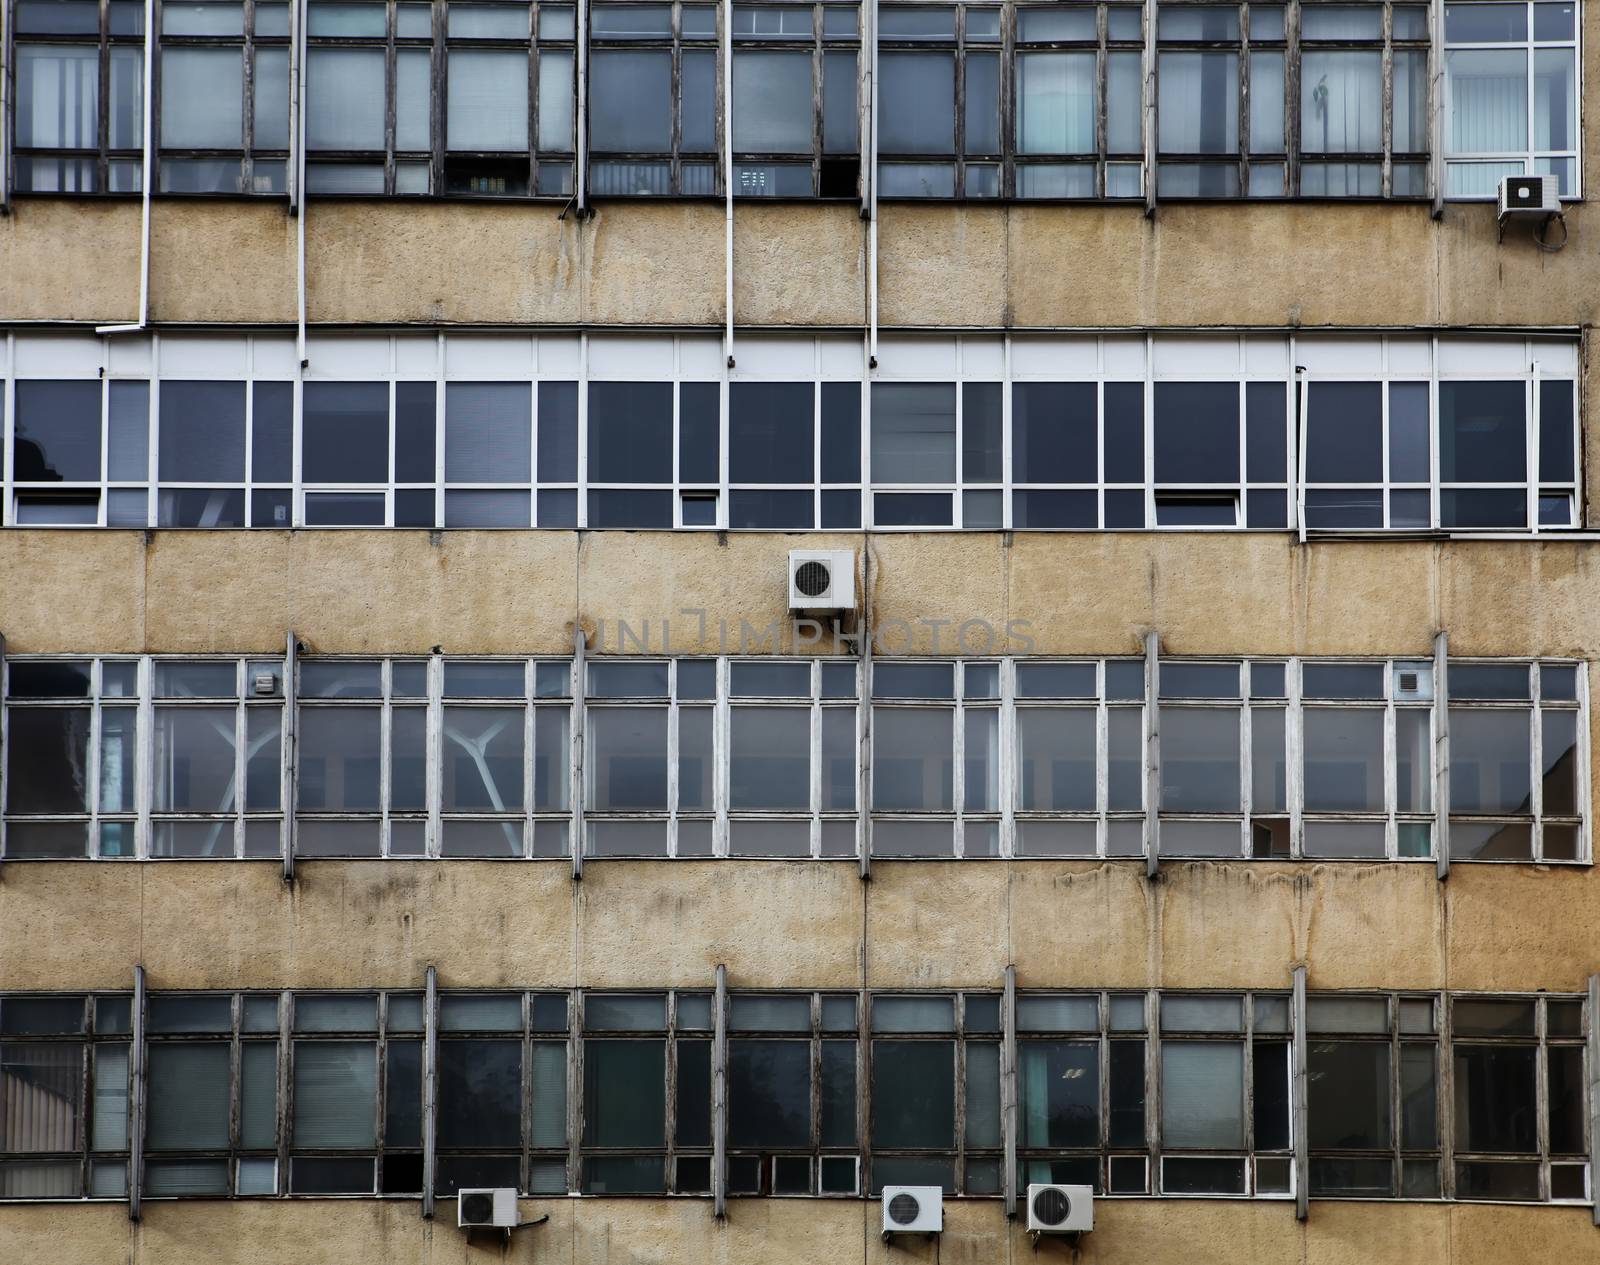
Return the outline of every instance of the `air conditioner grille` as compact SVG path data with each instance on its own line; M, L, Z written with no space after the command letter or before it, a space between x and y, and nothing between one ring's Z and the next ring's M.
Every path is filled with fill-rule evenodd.
M1036 1220L1045 1225L1054 1226L1064 1224L1071 1215L1071 1200L1063 1191L1054 1187L1046 1187L1035 1194L1033 1201L1033 1210Z
M492 1194L479 1192L464 1195L460 1202L460 1217L465 1224L484 1225L492 1223L494 1214L494 1204Z
M916 1198L906 1193L899 1193L891 1198L888 1205L888 1215L897 1225L909 1225L915 1223L921 1212L921 1208Z
M831 585L831 572L824 563L814 560L804 562L795 570L794 584L799 593L807 597L818 597L826 593Z

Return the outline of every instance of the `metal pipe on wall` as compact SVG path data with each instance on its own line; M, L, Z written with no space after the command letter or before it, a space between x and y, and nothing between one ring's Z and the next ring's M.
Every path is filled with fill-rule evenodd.
M152 182L153 172L152 149L155 30L155 0L144 0L143 85L141 151L141 222L138 315L135 323L98 326L95 331L100 334L110 334L142 331L148 323L149 301L151 240Z

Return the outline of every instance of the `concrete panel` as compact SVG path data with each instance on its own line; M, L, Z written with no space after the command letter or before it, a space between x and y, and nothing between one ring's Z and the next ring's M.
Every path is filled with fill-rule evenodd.
M226 645L242 652L269 652L281 655L288 628L290 560L293 538L286 532L228 532L226 555L208 532L163 531L150 534L144 552L146 611L145 646L174 652L203 651Z
M1352 542L1329 548L1294 549L1294 589L1301 600L1296 611L1297 642L1305 654L1431 655L1434 634L1441 625L1438 607L1438 551L1425 545Z
M572 215L561 221L549 204L375 202L311 202L307 224L308 319L313 323L528 323L575 324L585 319L584 296L597 230L579 225ZM650 268L644 265L638 280L647 280Z
M877 629L876 654L954 654L964 638L970 653L1003 653L1022 644L1007 634L1009 580L1013 550L999 533L948 535L882 534L869 537L873 620ZM961 625L973 619L980 621L964 629ZM1018 628L1020 636L1033 635L1027 630Z
M1153 935L1158 958L1151 981L1165 986L1286 988L1303 939L1303 915L1298 897L1308 880L1290 867L1229 865L1206 862L1163 862L1156 898L1158 923Z
M1145 882L1143 861L1098 863L1036 861L1009 866L1010 959L1017 969L1018 987L1147 987L1152 978L1158 954L1154 939L1161 896Z
M1594 870L1484 864L1454 865L1447 884L1449 987L1464 990L1508 990L1535 987L1556 991L1583 991L1589 975L1600 969L1600 883Z
M150 316L151 321L288 323L296 320L297 222L284 202L178 200L158 202L152 209ZM317 207L308 223L308 230L319 219Z
M1151 538L1129 534L1044 535L1017 533L1010 550L1006 614L1035 640L1034 652L1044 654L1088 654L1090 645L1104 648L1097 653L1135 653L1141 649L1143 632L1152 625L1157 582Z
M909 203L882 203L879 208L879 316L884 326L1005 326L1011 324L1010 296L1012 264L1019 261L1026 269L1038 261L1015 260L1009 248L1008 214L995 208L979 206L947 207ZM1062 304L1054 324L1083 324L1073 305ZM1071 261L1079 279L1087 255Z
M12 204L9 215L0 216L0 319L23 321L47 320L116 323L135 321L138 312L140 213L138 203L24 198Z
M314 649L326 652L424 651L438 644L448 653L564 653L570 651L577 537L569 533L525 532L309 532L292 536L290 624Z
M874 862L866 910L866 982L868 987L999 987L1007 960L1008 883L1004 866L985 863Z
M1569 204L1564 215L1569 236L1566 248L1557 254L1538 249L1531 224L1508 224L1503 241L1497 242L1496 207L1490 204L1450 204L1436 227L1438 251L1439 321L1444 324L1515 325L1592 324L1600 307L1593 278L1570 264L1572 252L1593 257L1597 228L1592 214L1582 205Z
M588 863L575 897L580 915L574 981L588 987L710 986L719 961L728 967L730 987L860 987L865 893L853 864L752 861L604 862Z
M143 876L141 866L96 862L47 864L6 864L0 875L0 988L23 990L74 989L131 989L133 969L143 950L144 922L141 895ZM4 1211L0 1209L0 1228L4 1223Z
M133 532L50 530L7 531L0 535L0 629L6 635L8 652L129 652L143 648L146 603L142 533Z
M764 206L757 203L740 203L734 218L735 319L741 325L778 326L790 325L859 326L866 322L866 230L855 205L790 203Z
M1300 937L1311 989L1371 988L1375 979L1388 988L1439 988L1448 984L1446 957L1446 911L1434 864L1430 863L1400 865L1327 864L1310 867L1300 883ZM1248 909L1237 911L1241 921L1250 918ZM1287 864L1277 868L1290 873L1296 868Z
M583 319L595 324L721 324L725 314L725 217L721 202L613 203L602 204L582 229L586 249ZM795 260L798 269L810 268L803 255Z

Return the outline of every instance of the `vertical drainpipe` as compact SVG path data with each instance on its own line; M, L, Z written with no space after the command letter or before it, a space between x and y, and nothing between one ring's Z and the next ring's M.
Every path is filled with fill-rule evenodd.
M4 634L0 631L0 810L3 810L5 802L5 741L6 731L4 709L4 689L6 640ZM0 813L0 875L3 875L5 834L3 813Z
M1293 968L1292 1017L1292 1076L1291 1131L1293 1154L1296 1220L1304 1222L1309 1218L1308 1088L1306 1025L1307 967L1302 963Z
M142 1213L141 1200L142 1188L144 1121L146 1094L145 1023L146 1001L146 973L143 965L135 964L134 969L131 1026L128 1193L128 1220L138 1223Z
M859 652L861 663L859 707L860 711L858 766L859 876L863 882L871 879L872 814L870 801L872 781L872 642L874 634L871 615L872 556L869 535L864 537L863 558L861 614L858 624Z
M574 881L581 881L583 873L584 831L584 776L586 681L586 637L582 626L575 619L573 638L573 700L570 730L571 767L569 844L572 866L571 874Z
M575 158L574 206L577 218L581 221L588 212L587 158L588 150L588 119L587 104L589 7L588 0L578 0L576 39L576 108L575 127L576 135Z
M1433 219L1441 219L1444 212L1444 195L1446 172L1442 151L1444 134L1443 119L1443 92L1444 70L1443 44L1444 36L1444 0L1435 0L1431 7L1432 37L1429 42L1428 67L1430 86L1430 169L1433 181L1431 213Z
M1009 963L1004 970L1002 1006L1002 1041L1000 1053L1001 1099L1003 1142L1003 1191L1005 1215L1009 1219L1016 1217L1018 1192L1017 1171L1018 1127L1018 1106L1016 1020L1016 967Z
M287 633L284 666L284 715L282 725L282 767L281 771L282 801L285 822L283 834L283 878L286 883L293 883L295 875L295 847L296 839L295 818L298 784L297 770L298 694L298 660L299 644L297 635L292 629Z
M715 970L712 1087L713 1168L712 1173L714 1215L719 1220L727 1217L727 1065L728 1061L727 1038L727 972L725 964L718 963Z
M1145 765L1145 814L1143 839L1147 879L1154 879L1159 871L1159 816L1161 781L1158 693L1158 668L1160 640L1158 631L1148 630L1144 637L1145 709L1146 716Z
M155 36L154 0L144 0L144 36L142 76L141 217L139 298L137 320L130 324L116 324L95 327L98 334L110 334L142 331L148 324L151 239L152 178L153 174L153 103Z
M305 159L307 58L306 49L307 0L296 0L294 7L295 20L292 32L291 58L294 68L292 100L293 120L292 136L293 152L291 161L297 236L296 325L297 379L307 363L306 333L307 315L307 259L306 228L308 209L305 193L306 163Z
M732 5L722 5L720 14L721 24L722 100L723 109L722 162L724 187L725 235L725 309L724 354L726 367L731 369L735 366L734 345L734 203L732 141L733 114L731 44Z
M1450 849L1449 804L1451 787L1450 766L1448 692L1448 632L1441 629L1434 638L1433 721L1434 725L1434 844L1436 851L1437 876L1440 881L1447 880L1450 872Z
M879 65L878 48L879 14L877 0L872 0L867 9L869 28L868 68L866 99L866 139L867 161L864 176L866 194L863 213L868 222L868 370L876 369L878 344L878 205L877 174L879 141L878 76Z
M13 61L12 52L12 36L9 21L0 22L0 216L9 214L9 202L10 184L9 179L10 161L9 138L10 130L5 121L10 119L11 82Z
M1589 1126L1589 1146L1592 1200L1592 1223L1600 1228L1600 1183L1595 1182L1593 1175L1600 1171L1600 975L1590 974L1587 983L1587 1079Z
M1144 175L1145 215L1154 219L1157 205L1155 149L1156 139L1156 30L1157 8L1155 0L1145 0L1143 7L1145 30L1144 53L1143 95Z
M432 1219L435 1213L437 1071L438 1063L438 1007L436 966L429 964L425 973L424 1016L422 1129L423 1159L423 1186L421 1214L424 1219Z

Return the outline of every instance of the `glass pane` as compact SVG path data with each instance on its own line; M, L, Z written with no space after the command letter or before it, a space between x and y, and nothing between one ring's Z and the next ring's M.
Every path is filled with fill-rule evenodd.
M1165 1147L1238 1149L1244 1145L1243 1108L1243 1045L1236 1042L1189 1042L1166 1040L1162 1046L1162 1136Z
M733 383L729 390L728 444L730 481L738 483L809 483L813 477L814 387L809 383Z
M1374 153L1383 149L1383 109L1382 54L1378 51L1306 51L1302 56L1301 98L1302 149L1308 153ZM1381 19L1381 12L1375 8L1363 11ZM1308 15L1323 11L1312 7Z
M665 1144L665 1042L660 1040L606 1040L586 1042L584 1053L585 1100L584 1119L584 1144L606 1147L659 1147Z
M810 52L777 52L742 50L733 55L733 148L740 153L810 153L813 144L812 87L812 60Z
M229 1144L230 1052L226 1042L179 1043L152 1043L148 1051L148 1115L146 1123L146 1144L153 1150L225 1149Z
M276 1108L277 1100L277 1046L269 1042L248 1042L241 1046L240 1066L241 1074L239 1139L240 1147L252 1149L267 1149L277 1144Z
M306 707L300 713L299 758L299 809L348 812L377 812L380 805L380 709L373 707L344 708Z
M871 1145L874 1149L911 1148L948 1149L955 1145L955 1118L954 1043L948 1041L914 1042L876 1040L872 1047Z
M667 713L660 708L604 708L591 711L589 721L593 777L589 784L590 807L598 809L667 809Z
M80 1043L0 1044L0 1079L8 1089L8 1104L16 1104L0 1118L0 1146L11 1153L69 1152L78 1148L77 1134L82 1088L84 1046ZM22 1109L27 1098L38 1097L37 1110Z
M1028 708L1018 710L1020 808L1029 811L1093 811L1096 806L1096 718L1092 709Z
M955 479L955 390L951 384L876 384L872 388L871 479L876 483L949 483Z
M522 383L453 383L446 385L445 476L449 482L502 484L527 483L530 478L531 456L531 387Z
M1223 708L1163 707L1161 719L1162 761L1162 806L1163 810L1236 812L1240 807L1240 761L1239 716L1237 710Z
M161 144L166 147L185 148L237 149L243 146L243 51L238 48L165 47L161 56ZM173 10L163 10L169 18Z
M12 709L8 714L9 736L6 751L7 810L9 814L79 813L88 812L88 751L91 717L88 707L44 710Z
M293 1145L298 1148L313 1149L338 1148L370 1148L376 1141L376 1045L371 1042L296 1041L294 1047Z
M302 478L309 483L386 483L389 478L389 387L383 383L308 383L303 387L302 420Z
M522 1049L520 1040L472 1040L452 1039L439 1042L438 1146L449 1149L510 1148L519 1146Z
M1536 1050L1531 1046L1473 1046L1457 1044L1454 1049L1455 1144L1458 1151L1501 1153L1535 1152L1537 1144L1535 1084Z
M941 154L954 152L955 57L951 53L885 52L879 54L880 98L879 145L882 153Z
M879 707L874 710L872 785L872 806L875 811L951 811L953 807L952 750L953 713L947 709L914 709Z
M590 55L592 81L589 100L591 143L597 151L649 152L670 152L672 136L672 55L669 51L623 50L597 50ZM602 17L606 9L596 10L596 36L601 35Z
M1161 52L1158 61L1158 143L1162 153L1197 154L1224 154L1238 151L1238 54L1234 52ZM1192 11L1163 7L1159 13L1164 33L1171 20ZM1237 25L1236 10L1225 10ZM1200 14L1208 11L1198 8L1192 12Z
M1537 49L1534 53L1534 148L1541 150L1575 150L1578 143L1576 108L1576 91L1575 54L1573 49Z
M756 708L736 707L731 711L730 806L735 809L806 809L809 805L810 712L805 708Z
M1026 154L1071 154L1095 152L1096 91L1095 53L1089 52L1030 52L1017 54L1018 98L1018 152ZM1024 10L1023 14L1058 15L1045 10Z
M1099 1073L1097 1048L1089 1043L1026 1041L1019 1045L1018 1064L1022 1146L1029 1147L1095 1147L1099 1137Z
M314 47L307 52L307 148L311 150L383 150L385 142L385 77L384 52L375 49ZM319 6L311 6L313 28ZM383 21L381 9L376 13L380 25ZM366 9L366 5L345 7Z
M16 106L16 145L46 148L94 149L98 147L99 76L98 53L95 47L61 47L18 45L15 55L18 99Z
M154 791L153 802L156 812L232 813L236 807L234 765L236 712L232 707L160 708L155 710Z
M1541 756L1542 766L1542 807L1545 815L1575 815L1579 812L1577 769L1577 712L1545 711L1541 713L1542 736Z
M732 1040L728 1048L728 1119L729 1141L734 1147L779 1148L803 1148L810 1144L810 1045L803 1041L753 1040Z
M490 151L526 150L528 146L528 67L526 53L515 51L452 48L448 53L447 148L451 150ZM452 26L459 8L451 6ZM527 16L525 11L519 13L525 28Z
M1310 811L1383 811L1384 805L1383 750L1384 714L1378 709L1307 708L1304 713L1304 750L1305 808Z
M1392 1146L1390 1049L1388 1044L1314 1041L1308 1046L1309 1124L1310 1147L1319 1150L1381 1150Z
M1530 714L1524 710L1499 711L1462 707L1450 707L1450 810L1465 813L1530 813L1531 759Z

